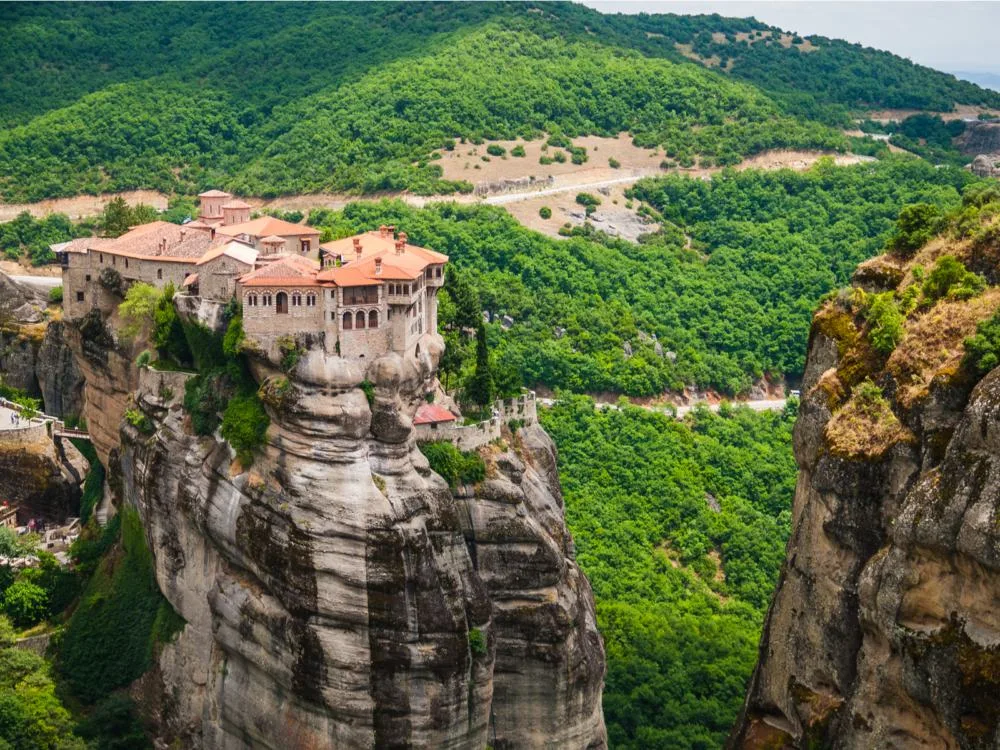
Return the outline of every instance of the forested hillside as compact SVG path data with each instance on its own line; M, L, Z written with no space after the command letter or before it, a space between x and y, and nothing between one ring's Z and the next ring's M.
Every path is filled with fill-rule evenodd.
M841 132L849 105L945 108L952 102L997 104L1000 96L895 57L825 40L818 50L807 53L777 44L740 45L729 76L693 63L676 46L683 43L701 50L710 28L729 34L761 28L758 23L714 17L606 16L584 7L566 4L318 4L247 6L239 4L10 5L0 11L6 29L0 92L0 197L10 201L143 187L191 193L209 185L262 196L325 190L360 192L408 189L424 193L446 193L471 187L443 180L430 154L460 139L503 138L560 130L569 135L631 132L640 145L661 145L669 156L687 161L699 156L724 165L772 147L847 149L849 141ZM828 66L844 71L831 82Z
M567 521L575 537L578 559L592 584L608 658L604 703L610 746L622 750L719 748L736 715L756 656L761 625L783 557L790 526L790 508L796 472L790 446L794 406L781 415L740 409L718 415L699 410L684 422L638 409L595 411L589 399L576 396L543 413L541 420L560 448L560 477L565 492Z
M343 212L313 211L308 220L338 238L388 222L404 227L413 241L449 254L455 270L469 279L484 310L514 319L509 331L494 322L489 331L499 360L516 369L523 383L582 392L615 392L644 397L694 384L736 395L765 373L795 376L801 373L811 314L822 295L845 284L857 263L880 252L902 204L924 201L947 207L958 203L960 188L974 178L959 169L937 169L920 160L900 158L842 169L822 163L808 172L731 172L708 182L679 177L641 181L633 192L666 219L666 231L638 244L596 236L556 240L525 229L500 208L437 203L419 210L397 201L352 203ZM690 250L679 226L692 237Z

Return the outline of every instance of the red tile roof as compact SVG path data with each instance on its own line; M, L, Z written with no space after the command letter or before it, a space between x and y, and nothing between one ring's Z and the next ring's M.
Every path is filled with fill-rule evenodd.
M302 236L306 235L319 237L320 232L314 228L285 221L274 217L265 216L247 222L226 226L217 227L217 233L233 236L244 234L255 237L264 237L269 235L290 236Z
M442 406L435 404L424 403L419 407L413 420L414 425L442 423L456 420L456 416Z
M286 255L264 265L246 274L240 278L240 284L245 287L282 285L287 286L321 286L316 277L319 268L318 263L302 256Z
M226 192L214 189L203 192L197 197L205 198L220 197L230 198L233 196Z
M238 199L229 201L222 205L222 209L244 209L251 208L250 204L244 202Z

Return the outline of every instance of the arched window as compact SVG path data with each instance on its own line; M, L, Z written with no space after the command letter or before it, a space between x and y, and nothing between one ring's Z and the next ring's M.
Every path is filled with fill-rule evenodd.
M350 312L345 312L343 315L343 330L352 330L353 326L353 314Z
M272 300L272 298L270 294L267 294L263 295L263 306L267 307L271 306Z
M296 293L292 295L292 306L301 306L301 294Z
M157 278L161 281L163 277L163 273L161 268L157 268Z
M315 294L307 294L306 300L307 306L311 307L315 307L316 303L316 298Z
M365 313L362 311L358 311L356 315L356 329L364 329L366 320L365 317Z
M283 291L276 294L276 312L279 314L287 314L288 310L288 295Z
M368 319L368 328L378 328L378 312L374 310L369 312Z
M253 307L257 306L258 302L258 298L256 294L252 294L247 296L247 306Z
M420 356L420 347L419 343L418 343L415 348L415 356L418 357Z

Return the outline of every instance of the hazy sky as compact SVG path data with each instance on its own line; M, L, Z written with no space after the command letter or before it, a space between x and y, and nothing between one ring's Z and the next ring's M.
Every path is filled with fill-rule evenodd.
M603 12L648 13L714 13L740 17L753 16L764 22L806 35L817 34L842 39L893 52L925 65L948 71L987 71L1000 73L1000 45L996 40L1000 25L1000 2L965 2L959 1L913 2L907 0L872 2L833 0L788 0L776 2L749 0L658 1L654 0L584 0L586 4Z

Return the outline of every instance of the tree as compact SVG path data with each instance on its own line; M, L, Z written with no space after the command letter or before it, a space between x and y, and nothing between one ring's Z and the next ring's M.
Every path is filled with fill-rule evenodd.
M475 329L481 322L482 312L478 293L469 281L466 274L454 269L449 269L447 283L447 289L455 307L453 324L459 329Z
M904 206L901 210L897 219L895 231L888 244L889 248L901 254L908 256L928 242L939 229L943 213L939 207L933 204L923 203L918 203Z
M119 306L119 314L124 323L119 332L122 339L131 341L148 324L153 322L154 313L161 298L161 292L151 285L143 282L138 282L129 287L125 295L125 299Z
M117 237L127 232L131 224L132 213L124 198L119 196L113 199L106 205L99 222L104 234L109 237Z
M458 332L450 331L444 334L445 349L439 362L439 369L444 377L444 389L448 390L452 376L457 376L461 371L465 358L465 347Z
M487 407L492 402L494 395L494 386L487 343L485 326L480 320L476 329L476 362L474 372L465 388L465 396L468 401L483 408Z
M46 616L48 609L48 593L40 586L25 579L19 579L12 584L3 595L3 609L17 627L29 627L39 622Z
M867 318L871 325L870 338L873 348L880 353L887 354L893 351L903 335L903 316L899 310L891 292L887 292L876 295L867 313Z

